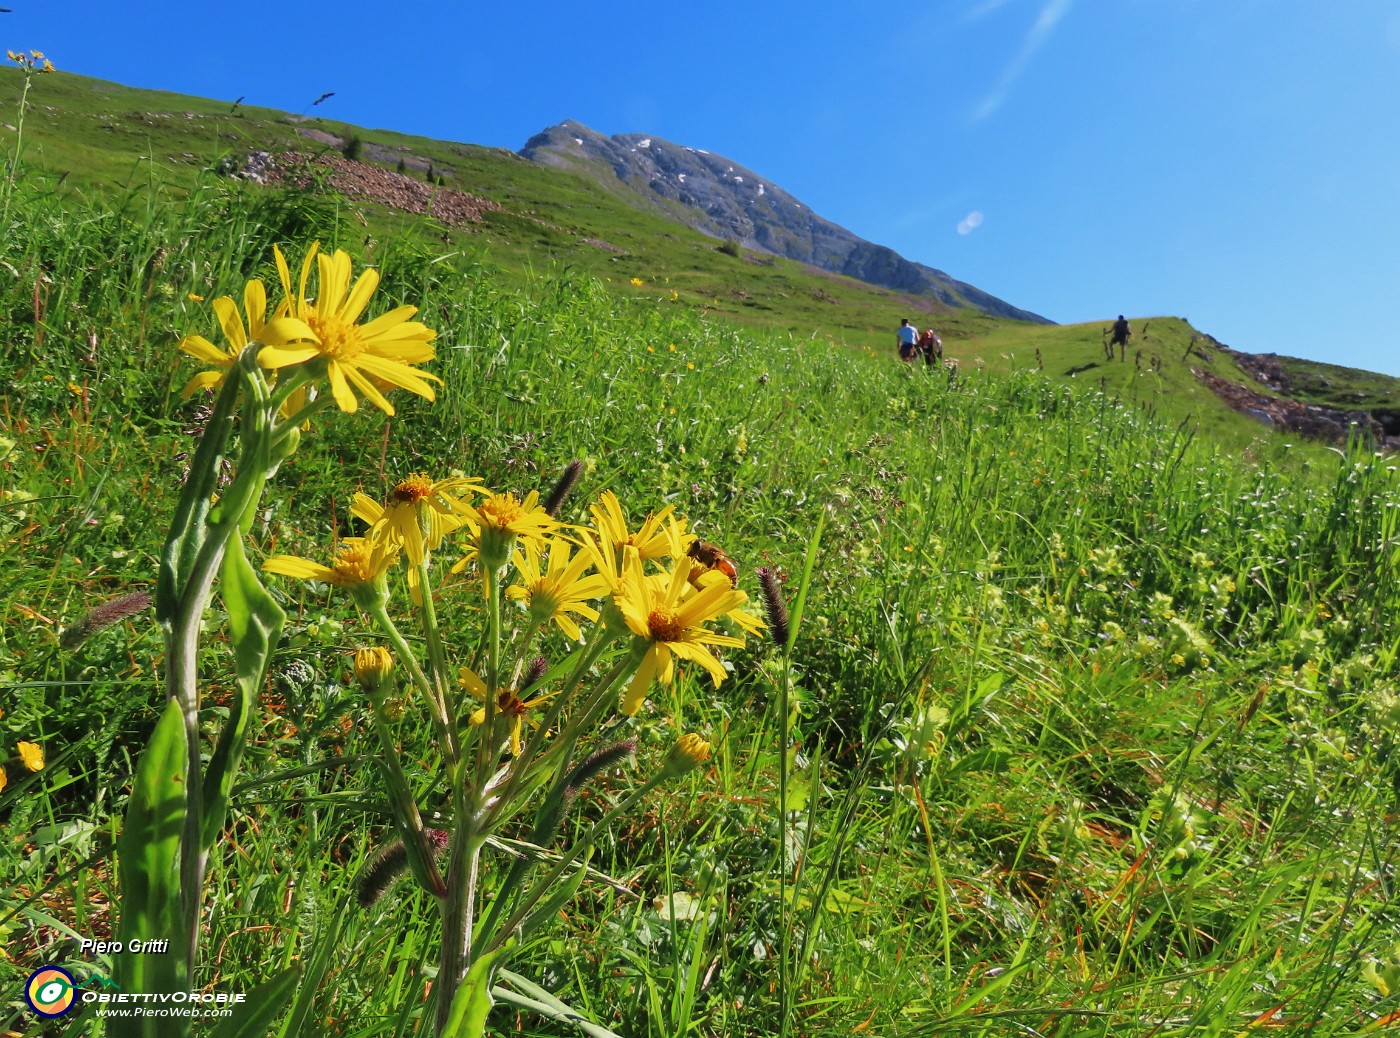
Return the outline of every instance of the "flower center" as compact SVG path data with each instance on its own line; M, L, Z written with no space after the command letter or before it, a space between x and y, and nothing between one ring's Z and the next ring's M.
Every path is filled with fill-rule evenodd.
M650 612L648 616L648 629L653 641L668 642L677 642L683 640L684 627L679 621L677 615L673 610L657 609Z
M491 496L478 507L484 526L500 529L508 529L512 523L522 517L524 513L520 502L511 494Z
M395 485L390 495L390 500L394 503L407 503L420 501L431 497L433 493L433 483L425 474L415 473Z
M333 568L345 583L367 583L373 581L372 564L372 551L366 543L348 545L342 548L337 555Z
M343 321L335 315L312 313L307 323L317 335L321 343L320 350L324 356L339 360L351 360L363 352L365 345L358 326Z
M497 708L503 715L516 719L523 717L528 708L527 704L518 697L512 689L503 689L498 693Z

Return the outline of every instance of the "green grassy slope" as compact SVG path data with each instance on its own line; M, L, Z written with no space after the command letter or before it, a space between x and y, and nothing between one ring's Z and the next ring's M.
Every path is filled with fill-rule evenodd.
M22 187L7 214L0 292L7 347L0 356L0 754L11 785L0 792L1 983L14 993L41 963L100 969L70 935L108 936L121 894L110 852L137 760L162 702L159 631L146 613L63 650L56 634L94 605L150 583L204 402L177 394L197 366L174 349L181 334L217 335L209 300L253 275L275 280L267 242L289 242L294 264L312 238L372 254L384 277L370 314L407 302L439 331L436 403L396 393L397 415L323 413L276 476L247 540L255 563L276 552L323 559L357 489L378 497L407 472L463 470L502 490L542 489L571 457L585 462L580 487L562 515L581 524L599 491L614 489L633 521L669 503L739 560L741 587L756 595L755 567L772 565L805 603L791 660L758 638L724 653L733 670L718 688L687 663L635 721L617 721L600 738L637 737L640 758L581 797L579 829L656 769L676 731L701 731L717 745L710 765L647 795L592 859L632 894L591 883L517 952L510 965L625 1036L876 1035L1232 1036L1257 1030L1340 1038L1394 1019L1397 742L1400 738L1396 477L1384 460L1359 452L1326 468L1248 466L1145 416L1167 398L1203 408L1177 361L1190 337L1186 324L1152 318L1142 345L1164 355L1160 377L1099 359L1099 327L986 330L983 373L951 339L965 370L955 379L849 348L737 327L696 307L566 271L530 278L442 252L429 234L368 246L355 213L303 197L300 210L273 210L264 191L208 188L174 204L143 191L118 214ZM326 964L324 984L305 984L307 1034L419 1035L439 933L432 901L406 885L367 910L355 905L355 874L391 837L362 694L347 681L348 651L372 635L344 594L269 577L291 618L254 717L229 829L214 851L200 986L249 992L289 961ZM443 769L415 707L399 729L411 782L433 817L444 817ZM439 597L452 659L467 663L478 645L480 587L449 579ZM220 609L211 609L202 663L211 740L233 676ZM498 1033L569 1033L501 1006L491 1019ZM33 1034L35 1019L12 997L0 1029ZM34 773L16 763L19 740L42 746L48 764ZM434 564L440 577L463 548L454 540ZM495 884L507 869L493 854L484 873ZM551 633L540 650L555 659L566 647ZM396 573L396 616L410 612Z
M24 158L30 167L61 179L62 189L99 190L113 195L154 184L173 200L196 188L220 157L256 150L336 150L323 138L360 136L368 157L391 169L402 158L410 171L431 167L448 187L483 196L503 206L477 225L440 229L444 249L460 248L518 276L560 267L600 277L620 296L670 303L763 329L783 330L798 338L829 340L889 356L897 317L908 314L919 326L933 324L943 335L948 356L995 370L1034 366L1038 347L1046 375L1075 384L1088 382L1141 402L1170 423L1188 421L1235 450L1277 438L1252 420L1231 411L1192 376L1184 350L1195 330L1176 318L1136 318L1135 328L1149 327L1125 363L1103 361L1099 323L1056 328L1006 321L877 288L770 255L748 254L738 258L717 251L717 241L646 211L584 176L538 167L505 150L433 140L253 107L127 87L60 72L36 79L25 124ZM358 198L352 204L367 227L364 251L372 259L376 240L422 224L418 218ZM1308 361L1288 361L1302 399L1334 404L1333 379ZM1400 382L1375 375L1367 384L1366 406L1400 406ZM22 79L13 69L0 71L0 109L15 109ZM1260 388L1221 355L1217 374ZM0 148L13 148L15 131L0 128Z

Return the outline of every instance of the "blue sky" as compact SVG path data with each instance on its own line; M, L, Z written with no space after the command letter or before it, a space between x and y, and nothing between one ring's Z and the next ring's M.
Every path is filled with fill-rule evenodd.
M1236 348L1309 357L1400 375L1400 336L1392 309L1400 289L1400 6L1392 0L963 0L878 3L861 14L849 3L546 3L476 4L342 0L334 4L211 0L198 8L168 0L6 0L14 13L0 15L6 47L43 49L60 69L132 84L302 112L324 91L336 92L318 111L358 124L515 149L544 127L572 117L605 134L639 132L723 154L786 189L817 212L857 233L1058 322L1175 314Z

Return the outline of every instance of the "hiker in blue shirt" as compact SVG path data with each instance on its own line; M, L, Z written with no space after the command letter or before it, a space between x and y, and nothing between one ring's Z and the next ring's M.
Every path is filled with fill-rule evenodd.
M908 318L902 318L900 326L897 332L897 343L900 359L904 361L912 361L917 355L918 330L910 324Z

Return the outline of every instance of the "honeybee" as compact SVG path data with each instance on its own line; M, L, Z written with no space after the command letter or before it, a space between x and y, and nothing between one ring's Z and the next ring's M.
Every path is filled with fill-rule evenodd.
M736 564L721 548L714 544L698 538L688 546L687 556L711 570L715 570L725 575L733 587L737 587L738 571Z

